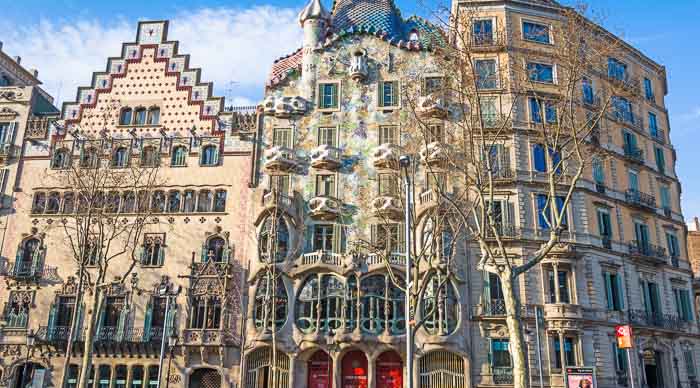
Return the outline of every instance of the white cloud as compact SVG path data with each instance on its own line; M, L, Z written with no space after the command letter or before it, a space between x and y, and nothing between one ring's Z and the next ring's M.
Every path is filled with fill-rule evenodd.
M689 121L693 120L700 119L700 107L693 108L690 112L679 115L679 119L683 121Z
M261 98L265 80L274 59L287 54L301 45L302 33L296 20L296 9L257 6L245 9L222 8L212 9L207 8L175 14L171 19L168 39L180 41L179 53L191 54L189 66L202 68L202 80L214 82L215 94L227 96L227 105L253 104ZM93 71L104 71L108 57L120 55L122 42L129 42L135 39L137 21L122 19L107 25L91 20L56 22L44 20L36 25L3 25L4 52L23 57L22 62L26 67L37 68L45 89L61 102L72 100L76 95L77 87L89 85Z

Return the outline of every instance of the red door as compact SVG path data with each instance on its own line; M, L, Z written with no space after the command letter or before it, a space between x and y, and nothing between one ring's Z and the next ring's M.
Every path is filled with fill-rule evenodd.
M342 360L342 388L368 388L368 376L367 378L368 363L367 359L362 351L356 350L347 353Z
M307 388L331 388L332 374L332 365L330 358L327 353L322 350L319 350L310 358L307 364L308 380Z
M383 353L377 358L376 365L377 383L376 388L402 388L403 368L401 357L395 351L388 351Z

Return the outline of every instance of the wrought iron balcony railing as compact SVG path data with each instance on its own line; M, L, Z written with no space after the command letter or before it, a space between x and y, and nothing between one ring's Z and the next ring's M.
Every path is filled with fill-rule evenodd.
M505 301L501 299L493 299L481 305L483 309L481 313L485 316L506 316L506 310Z
M17 262L7 264L4 268L0 269L0 276L4 276L16 280L35 281L51 279L57 278L57 267L49 267L42 263L38 264L28 261L15 261Z
M494 226L496 232L501 238L506 239L514 239L522 237L522 232L520 228L514 225L510 224L503 224L499 223ZM487 239L495 239L496 235L491 228L487 226L485 235Z
M115 327L101 327L96 331L94 339L95 343L160 343L162 339L163 331L163 327L152 327L148 329L141 327L129 327L122 329ZM41 326L36 334L38 340L48 343L62 343L68 341L70 330L70 326ZM84 342L86 334L83 330L78 336L75 336L75 342Z
M627 203L634 206L647 208L654 209L656 205L655 197L635 189L628 189L625 194L625 196Z
M649 258L655 259L661 261L666 262L666 252L665 248L651 244L647 242L643 242L635 240L629 242L629 254L636 256L643 256Z
M670 330L680 330L684 328L686 323L679 317L674 315L650 312L643 310L629 310L629 321L634 325L660 328Z
M624 156L628 159L635 162L642 163L644 162L644 157L643 150L635 146L630 145L626 144L623 148L624 148Z
M513 372L512 367L492 367L492 372L493 380L494 384L499 385L512 385L514 381L513 378Z

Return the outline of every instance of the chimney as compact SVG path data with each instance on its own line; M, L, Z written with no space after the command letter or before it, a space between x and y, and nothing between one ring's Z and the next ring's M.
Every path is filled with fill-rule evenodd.
M694 217L695 230L698 232L700 232L700 219L699 221L698 217Z
M2 51L3 43L4 42L0 41L0 51Z
M38 74L39 74L37 69L29 69L30 73L35 77L33 78L38 78Z
M14 58L15 62L19 65L21 62L21 57L19 56L15 56Z

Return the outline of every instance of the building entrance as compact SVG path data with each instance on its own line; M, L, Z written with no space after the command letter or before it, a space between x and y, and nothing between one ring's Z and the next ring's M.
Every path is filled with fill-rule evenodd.
M367 375L368 367L368 362L366 357L362 351L355 350L349 352L343 357L342 364L342 375L341 388L368 388L368 379Z
M662 356L660 352L648 349L644 351L644 367L645 377L648 388L663 388L664 386L663 381Z
M311 357L307 363L307 371L308 375L307 388L331 388L332 374L332 363L328 354L322 350L319 350Z
M383 353L378 357L376 362L377 388L402 388L403 370L402 358L394 351L388 351Z

